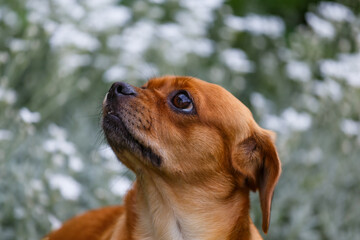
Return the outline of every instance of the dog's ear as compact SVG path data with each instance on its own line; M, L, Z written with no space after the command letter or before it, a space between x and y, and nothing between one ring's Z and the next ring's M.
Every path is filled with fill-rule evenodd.
M250 136L236 145L231 158L233 168L245 177L245 184L253 191L259 190L260 201L262 213L262 228L265 234L269 228L271 204L273 193L281 172L281 165L275 146L275 133L263 129L259 129Z

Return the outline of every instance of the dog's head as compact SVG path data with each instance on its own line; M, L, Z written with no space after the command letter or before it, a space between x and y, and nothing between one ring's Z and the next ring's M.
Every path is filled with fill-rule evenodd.
M231 94L220 86L189 77L166 76L166 77L152 79L142 87L138 88L125 83L114 83L110 89L103 103L103 128L108 142L120 160L136 173L146 170L161 175L187 181L199 181L203 178L222 172L236 179L236 183L239 188L246 188L254 191L259 190L261 206L263 217L263 232L267 232L269 224L271 202L274 189L280 175L281 168L277 152L274 145L274 133L259 127L255 122L249 109Z

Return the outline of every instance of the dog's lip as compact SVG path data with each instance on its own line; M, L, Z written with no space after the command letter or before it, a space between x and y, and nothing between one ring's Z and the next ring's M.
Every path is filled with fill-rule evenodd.
M138 149L137 150L133 148L128 148L128 150L135 151L134 154L138 150L139 150L141 155L145 158L149 159L155 166L159 167L161 164L161 157L154 153L151 147L145 146L130 130L124 123L123 119L113 110L109 109L110 110L105 109L108 111L103 111L106 113L103 118L109 118L114 120L120 124L121 124L126 136L127 136L127 140L131 141L136 145Z
M107 104L103 106L103 117L107 116L111 116L116 118L121 121L122 121L121 118L116 112L110 104Z
M107 111L106 115L109 115L118 119L121 120L119 116L114 112L116 111L110 110L108 111Z

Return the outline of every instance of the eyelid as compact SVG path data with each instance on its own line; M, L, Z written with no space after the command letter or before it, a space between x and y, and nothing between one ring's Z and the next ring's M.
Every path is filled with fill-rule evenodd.
M177 90L179 91L174 91L171 97L171 100L175 98L175 96L177 96L181 94L185 95L193 104L193 99L188 91L184 90Z
M189 114L191 115L196 114L196 108L194 100L192 96L187 90L182 89L180 90L176 90L172 92L168 95L168 101L167 99L169 106L170 104L171 109L179 113L185 114ZM177 108L177 107L173 105L173 102L172 102L175 96L179 94L184 94L190 99L192 108L190 109L182 109L182 110Z

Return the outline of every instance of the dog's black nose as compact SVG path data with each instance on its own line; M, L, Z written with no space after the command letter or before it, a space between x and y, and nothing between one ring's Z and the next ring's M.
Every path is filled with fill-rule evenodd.
M137 93L134 87L129 84L122 82L115 82L110 89L110 92L113 92L116 96L131 95L136 95Z

